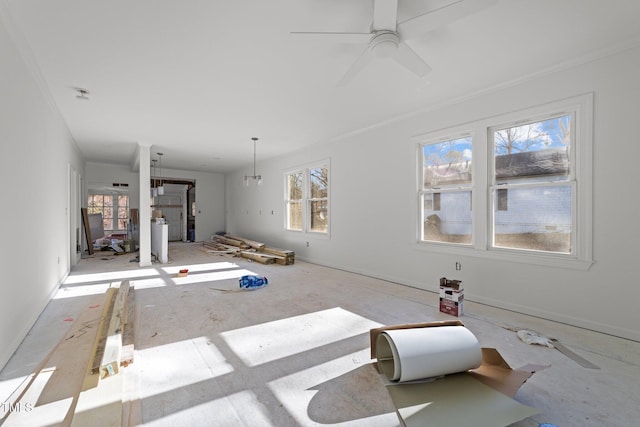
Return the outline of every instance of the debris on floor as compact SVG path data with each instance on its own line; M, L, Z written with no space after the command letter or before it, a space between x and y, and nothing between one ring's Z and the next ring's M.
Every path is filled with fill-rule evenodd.
M535 344L543 346L553 349L554 345L549 338L544 337L535 332L530 330L523 329L516 332L517 336L524 342L527 344Z
M590 369L600 369L599 367L572 351L557 340L558 339L544 337L535 332L530 330L523 329L516 331L517 336L524 342L527 344L536 344L547 347L551 349L555 348L556 349L583 367Z
M268 284L268 280L265 276L251 275L245 275L240 278L239 281L240 288L252 290L262 288Z
M92 296L87 309L74 319L69 331L32 372L30 376L6 400L8 406L15 407L30 405L30 411L8 412L0 417L0 424L13 425L34 425L33 414L47 410L51 419L58 419L62 421L61 425L75 426L98 425L120 425L125 404L122 398L123 393L121 368L133 362L133 340L134 297L133 288L125 279L118 288L110 288L106 293ZM69 401L72 405L52 404Z
M207 253L222 255L227 255L238 256L265 264L293 265L295 261L295 252L290 250L274 248L266 246L266 244L241 237L228 234L222 235L211 235L211 240L202 243Z
M518 369L512 369L495 348L480 348L480 344L460 320L397 325L370 329L371 356L377 363L384 384L397 409L397 414L403 426L427 426L450 425L482 425L505 426L529 417L537 413L536 409L521 404L513 399L517 391L533 373L547 366L528 365ZM436 365L436 371L431 370Z

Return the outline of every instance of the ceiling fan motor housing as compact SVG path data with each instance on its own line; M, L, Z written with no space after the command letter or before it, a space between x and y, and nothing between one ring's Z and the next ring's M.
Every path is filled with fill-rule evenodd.
M388 58L393 56L397 49L399 41L399 37L397 33L392 31L379 31L374 34L370 41L369 46L372 55L377 58Z

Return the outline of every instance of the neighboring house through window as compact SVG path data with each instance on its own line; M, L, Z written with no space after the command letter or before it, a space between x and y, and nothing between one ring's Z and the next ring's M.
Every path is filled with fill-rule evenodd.
M591 239L592 95L584 95L555 103L477 121L458 128L453 128L416 138L419 149L419 242L427 244L447 244L454 252L456 247L482 256L522 258L552 265L564 261L575 261L576 268L588 267L592 261Z
M472 143L470 134L461 137L441 139L423 144L421 150L422 163L419 172L421 177L422 187L419 192L423 207L421 240L425 241L470 244L472 237L471 191L472 185L471 160L472 150Z

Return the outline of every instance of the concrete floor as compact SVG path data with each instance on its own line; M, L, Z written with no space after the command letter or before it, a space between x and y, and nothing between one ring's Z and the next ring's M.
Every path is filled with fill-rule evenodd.
M69 329L68 317L78 317L92 296L127 278L136 291L136 362L124 369L125 399L136 403L131 425L168 426L306 426L314 425L399 426L392 402L370 366L368 329L381 325L453 319L439 312L437 294L299 261L290 266L264 265L243 259L205 253L199 244L171 243L168 263L141 269L130 254L117 256L100 254L79 262L0 375L0 398L5 399L28 376ZM515 400L540 410L539 414L513 425L520 427L530 427L549 422L561 427L620 426L638 425L640 406L636 402L640 381L640 343L626 340L466 301L463 321L485 347L496 347L513 368L529 363L551 366L535 374L520 388ZM555 349L522 343L514 331L520 329L531 329L547 337L553 337L601 369L586 369ZM250 273L267 276L270 285L256 291L239 291L237 277ZM175 277L180 268L190 269L188 277Z

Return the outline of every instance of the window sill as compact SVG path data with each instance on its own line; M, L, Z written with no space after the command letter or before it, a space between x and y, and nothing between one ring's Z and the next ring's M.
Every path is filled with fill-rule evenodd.
M458 256L467 256L493 260L498 261L503 261L557 268L582 271L586 271L594 264L594 260L581 259L571 256L559 254L542 254L527 252L521 252L499 249L486 250L475 248L471 246L460 246L448 244L418 242L413 245L416 250L424 252L431 252L441 254L448 254Z

